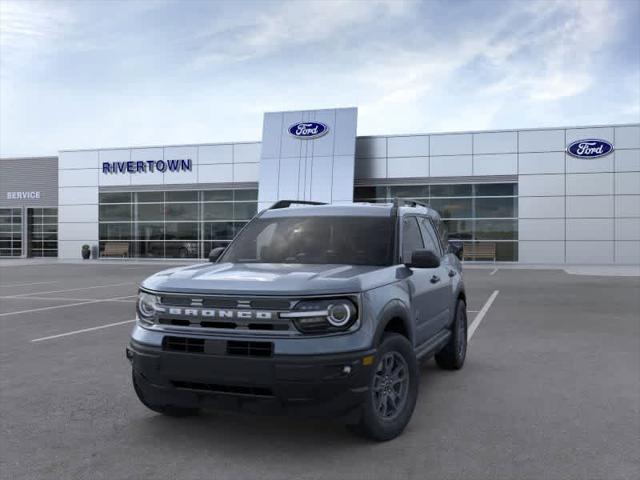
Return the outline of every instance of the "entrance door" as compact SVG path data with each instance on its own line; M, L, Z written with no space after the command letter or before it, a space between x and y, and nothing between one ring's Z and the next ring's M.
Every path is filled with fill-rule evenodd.
M57 257L58 251L58 225L57 208L27 208L27 257Z

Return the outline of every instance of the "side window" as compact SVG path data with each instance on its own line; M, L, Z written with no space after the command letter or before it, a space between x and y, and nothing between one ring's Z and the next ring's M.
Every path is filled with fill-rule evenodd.
M424 248L433 252L438 256L442 256L442 252L437 239L436 235L430 222L428 219L421 217L419 220L420 227L424 241L425 246Z
M424 248L422 237L415 217L407 217L403 219L402 258L403 263L408 263L411 259L411 253L415 250Z

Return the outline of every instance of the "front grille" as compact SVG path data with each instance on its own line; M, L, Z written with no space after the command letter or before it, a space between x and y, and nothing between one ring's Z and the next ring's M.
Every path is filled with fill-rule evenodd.
M227 354L237 356L264 357L268 357L272 356L273 350L273 344L270 342L237 341L236 341L227 341Z
M291 299L269 298L255 298L215 297L192 295L161 295L161 302L163 305L181 307L197 306L207 308L233 309L238 308L241 304L246 307L264 310L290 310L295 301Z
M181 337L165 336L162 345L163 350L168 351L195 353L204 353L205 349L205 339L197 339L185 337Z
M163 351L179 352L186 353L199 353L215 355L223 355L249 357L271 357L273 353L273 342L245 341L228 341L217 339L202 339L186 337L169 336L165 336L162 343L162 347Z
M273 397L272 389L261 387L234 385L213 384L196 382L178 381L170 381L177 388L207 391L217 393L222 393L240 395L249 395L254 396Z

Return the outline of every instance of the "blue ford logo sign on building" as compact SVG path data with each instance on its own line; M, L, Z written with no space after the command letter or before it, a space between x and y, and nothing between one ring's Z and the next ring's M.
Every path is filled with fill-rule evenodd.
M612 152L614 148L612 144L604 140L596 139L585 139L583 140L579 140L572 143L567 147L567 153L575 157L591 159L604 156Z
M326 134L329 130L328 126L322 123L318 122L302 122L291 125L288 130L291 135L298 138L303 139L312 139L320 137Z

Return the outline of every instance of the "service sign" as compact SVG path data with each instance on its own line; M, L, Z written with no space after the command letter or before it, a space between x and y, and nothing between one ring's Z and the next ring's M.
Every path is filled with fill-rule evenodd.
M567 153L570 155L578 158L591 159L602 157L611 153L614 149L613 145L607 141L599 139L586 139L582 140L579 140L572 143L567 147Z
M300 139L314 139L320 137L324 135L329 132L329 127L325 124L318 122L303 122L294 124L289 127L288 132L293 136Z

